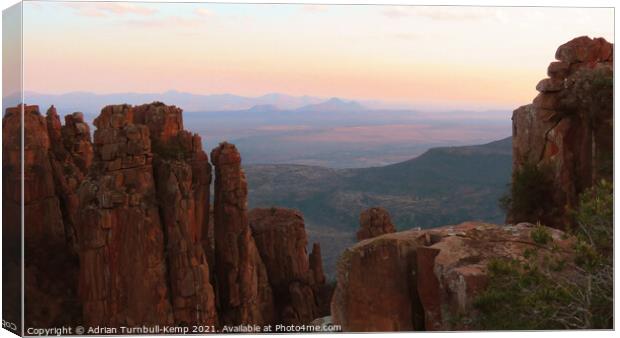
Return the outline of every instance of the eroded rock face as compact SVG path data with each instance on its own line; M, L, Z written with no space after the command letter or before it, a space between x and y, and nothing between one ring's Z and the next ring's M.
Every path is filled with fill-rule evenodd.
M76 243L76 231L77 213L79 209L77 190L80 184L85 178L91 166L93 157L93 150L89 126L84 122L82 113L77 112L65 116L65 126L61 124L60 119L54 106L48 109L46 116L47 129L50 140L53 172L55 182L61 202L61 209L65 226L65 233L68 241L75 251Z
M49 133L46 119L40 114L38 106L24 106L23 124L24 122L23 174L25 269L24 289L27 295L25 306L25 320L27 326L46 327L78 324L80 320L80 306L76 294L78 263L70 244L71 232L71 221L63 219L64 211L74 212L73 205L69 203L71 189L66 190L59 180L60 174L56 169L62 165L74 166L72 158L61 162L53 150L56 145L57 140L62 141L62 136ZM3 120L3 242L9 249L6 264L9 270L4 271L14 277L20 273L20 259L14 255L21 240L21 165L21 107L8 108Z
M214 292L209 261L203 247L203 239L208 231L209 189L211 177L211 170L206 153L202 149L202 145L200 137L183 130L181 109L159 103L134 107L135 120L139 123L145 124L149 129L151 144L156 144L153 163L158 202L166 240L167 264L175 323L187 325L217 325L217 316Z
M487 264L494 259L523 259L527 249L537 248L551 252L551 247L534 242L531 234L535 227L527 222L511 226L502 226L480 223L468 222L457 225L425 230L411 230L384 235L358 243L344 252L338 264L337 285L331 306L333 322L341 325L344 331L452 330L468 329L468 324L477 314L472 305L476 297L487 285ZM559 255L569 251L571 240L562 231L548 228Z
M153 175L151 145L148 126L133 123L134 109L129 105L106 106L94 123L97 128L94 135L94 157L93 166L88 177L78 189L80 207L77 230L80 260L80 292L83 304L84 320L86 324L107 326L173 324L173 312L169 301L163 229L156 199L156 188Z
M241 165L241 156L234 145L224 142L211 152L211 157L215 170L214 228L217 284L221 323L233 325L241 323L248 324L259 324L272 323L274 311L273 302L273 296L266 270L251 233L248 221L247 198L247 183Z
M322 313L318 303L322 301L319 297L318 289L324 284L325 278L322 272L322 266L315 261L320 259L320 247L316 244L313 249L313 260L311 269L310 261L306 251L307 239L303 217L301 213L293 209L275 208L257 208L250 211L249 216L249 222L258 250L265 265L273 293L276 310L276 322L290 324L309 324L313 319L329 314Z
M385 209L380 207L374 207L362 211L360 215L360 228L357 233L357 239L362 240L375 237L387 233L392 233L396 231L395 227L392 222L389 212Z
M513 173L517 172L527 165L533 165L549 173L553 186L549 190L554 191L548 198L551 206L535 219L529 219L532 215L509 214L507 221L511 223L522 221L540 221L549 226L564 229L572 226L567 210L576 207L577 195L601 178L611 179L613 146L613 87L613 45L601 38L578 37L557 48L556 57L557 61L551 63L548 68L549 77L540 81L535 88L540 92L531 104L520 107L513 112Z
M309 323L313 318L327 315L330 291L325 284L319 245L315 244L309 257L306 252L306 237L302 215L286 213L274 223L258 221L257 229L264 229L257 238L268 264L263 263L248 221L247 188L239 154L233 145L223 143L212 152L216 168L215 205L211 208L210 197L211 167L199 136L184 130L181 109L157 102L140 106L118 105L105 107L95 122L94 141L81 113L68 114L63 125L53 105L43 117L36 106L25 106L24 192L26 224L26 323L38 327L89 325L110 327L144 325L193 325ZM11 244L20 243L21 151L19 129L21 111L19 107L7 111L3 120L3 207L3 240L6 250L20 251ZM19 256L4 266L4 272L19 274ZM283 295L276 312L272 287Z
M87 181L80 187L80 256L83 263L81 286L85 318L88 323L115 326L136 324L140 325L170 323L177 325L216 325L218 321L211 267L203 245L209 245L209 189L211 178L211 169L199 136L183 130L181 109L156 102L135 107L124 105L106 107L95 121L95 163Z

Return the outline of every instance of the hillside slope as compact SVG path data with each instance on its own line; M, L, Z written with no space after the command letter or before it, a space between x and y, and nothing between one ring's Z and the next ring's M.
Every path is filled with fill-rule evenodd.
M381 206L389 211L398 230L418 227L427 228L448 224L456 224L468 220L475 220L496 223L503 223L505 215L498 205L498 200L505 192L510 179L512 162L511 137L483 145L434 148L413 159L388 166L357 169L333 169L315 166L293 165L250 165L245 167L249 188L249 204L251 208L278 206L296 208L303 213L311 240L319 240L323 248L326 270L330 275L341 250L356 240L354 234L358 226L360 212L368 207Z

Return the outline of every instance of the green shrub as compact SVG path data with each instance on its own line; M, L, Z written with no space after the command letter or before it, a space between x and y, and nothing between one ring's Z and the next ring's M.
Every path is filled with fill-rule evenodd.
M512 259L498 259L490 262L488 266L489 282L488 288L474 300L474 308L480 312L475 324L478 329L507 330L525 330L560 329L565 328L554 315L557 309L569 305L571 288L559 286L545 270L538 267L537 263L529 260L522 262Z
M533 241L538 244L543 245L545 245L553 241L550 231L539 223L532 231L530 235Z
M521 169L514 172L512 182L508 194L504 196L500 199L500 207L510 215L517 221L526 221L534 223L540 220L543 215L551 208L552 195L553 189L553 183L548 169L531 164L525 164Z

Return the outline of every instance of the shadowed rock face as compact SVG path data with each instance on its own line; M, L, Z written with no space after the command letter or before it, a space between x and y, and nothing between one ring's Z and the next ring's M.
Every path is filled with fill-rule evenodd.
M77 258L73 249L73 216L77 208L75 201L75 191L79 179L84 176L83 171L87 169L88 163L82 160L81 151L67 152L65 146L71 149L80 142L60 133L61 128L71 128L70 124L62 127L59 121L51 129L48 120L40 114L38 106L23 106L24 140L23 155L24 212L25 272L24 287L26 292L25 319L27 326L44 327L64 325L77 325L81 322L80 305L76 295L78 266ZM3 120L3 243L7 249L4 273L13 277L20 274L20 260L15 254L21 241L21 173L21 107L8 108ZM21 286L15 285L12 294L19 298ZM15 324L21 320L14 318Z
M360 215L360 228L357 233L357 239L362 240L388 233L392 233L396 231L394 224L392 223L390 215L386 209L379 207L374 207L363 211Z
M571 222L566 211L576 206L578 195L600 178L611 178L613 146L613 91L611 82L613 78L613 45L601 38L578 37L564 44L558 48L555 56L558 61L551 62L548 68L549 77L540 81L535 88L540 92L531 104L520 107L513 112L513 174L529 164L550 172L553 194L549 197L551 206L535 219L528 221L540 221L549 226L564 229L572 227ZM521 215L512 213L507 218L507 222L512 223L526 220L533 215Z
M274 301L276 308L276 321L288 324L306 324L317 318L329 314L321 311L320 305L327 300L321 299L320 288L324 286L325 279L320 262L320 247L317 243L313 246L312 263L306 252L307 239L303 217L300 212L292 209L276 208L270 208L264 209L258 208L250 211L249 216L249 221L256 244L267 270L274 297Z
M235 146L224 142L211 152L211 157L215 170L214 228L215 240L216 271L218 283L218 298L220 306L220 317L222 324L263 324L272 322L274 313L272 292L265 267L257 249L249 227L247 209L247 185L244 173L241 168L241 157Z
M337 277L337 285L331 306L333 323L342 325L344 331L454 330L468 329L467 320L454 321L454 318L475 319L476 312L472 305L474 299L487 285L487 263L496 258L522 258L526 250L541 247L532 238L533 224L523 223L513 226L501 226L481 223L469 222L457 225L425 230L412 230L388 234L363 241L346 250L339 261ZM560 255L565 254L571 246L571 239L566 239L560 230L548 229Z

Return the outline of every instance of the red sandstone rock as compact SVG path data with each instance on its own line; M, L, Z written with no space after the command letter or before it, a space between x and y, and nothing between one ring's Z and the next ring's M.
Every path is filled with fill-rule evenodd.
M130 105L106 106L95 121L94 147L95 153L93 167L87 179L78 190L80 205L79 220L77 229L80 251L80 292L83 303L84 322L88 325L101 325L113 327L124 325L165 325L174 323L166 279L167 272L164 251L164 235L156 199L155 185L151 162L152 158L148 127L133 123L133 110Z
M534 220L529 214L530 219L523 215L508 214L507 222L512 223L523 221L540 221L549 226L565 229L573 226L567 211L576 207L577 196L599 178L611 178L611 174L605 174L605 169L609 164L613 148L612 136L613 116L612 91L589 93L583 88L592 88L594 80L588 79L593 74L606 74L611 78L613 74L613 45L600 38L578 37L560 46L556 53L556 58L561 62L552 62L548 69L549 78L539 82L537 89L540 93L531 104L516 109L513 113L513 172L517 172L527 164L532 164L551 171L553 196L549 197L552 201L553 210L546 210Z
M24 262L25 266L23 286L26 294L24 312L26 326L43 327L74 325L80 322L79 305L76 292L78 264L68 242L67 222L63 220L61 191L55 181L55 158L52 152L46 119L40 114L38 106L23 106L24 140L23 154L24 158L23 168L24 200L23 210L24 216ZM21 242L21 185L22 181L21 144L21 131L22 107L8 108L3 120L3 243L9 250L5 252L7 270L3 272L15 276L21 273L19 256L15 255ZM18 296L21 291L15 290Z
M573 39L570 41L560 46L557 50L555 56L558 60L571 63L582 62L596 62L607 61L611 59L613 48L611 44L610 44L602 38L591 39L586 36L582 36Z
M396 231L394 226L391 221L391 217L386 209L379 207L374 207L363 211L360 215L360 228L357 234L357 239L362 240L378 236L387 233L391 233Z
M467 323L477 315L472 302L485 289L487 281L487 264L494 259L522 259L527 249L537 248L558 255L566 255L573 242L561 230L548 229L557 249L551 250L551 244L542 245L532 240L533 225L524 223L513 226L500 226L481 223L469 222L458 225L425 230L412 230L388 234L360 242L345 251L338 262L337 285L331 305L333 324L341 324L344 331L452 330L468 329ZM455 318L464 319L458 322Z
M181 109L158 102L151 104L134 107L134 119L146 125L153 145L158 145L154 151L154 169L157 194L166 241L168 258L168 275L170 279L170 288L175 323L187 325L217 325L217 318L212 273L209 262L203 248L203 237L209 228L209 187L211 179L211 169L206 155L202 149L200 137L183 131ZM165 152L165 149L173 149L176 153Z
M309 259L310 268L312 272L314 283L319 284L325 284L325 278L322 261L321 248L319 243L313 243L313 247Z
M86 176L92 163L93 151L89 127L83 120L82 114L78 112L65 116L65 126L61 125L59 117L54 106L48 108L46 119L48 133L50 137L52 164L56 188L61 202L61 209L65 225L65 233L68 241L73 248L76 244L75 235L76 231L77 213L79 209L79 203L77 195L77 189Z
M272 322L274 313L272 292L269 282L266 269L262 261L251 233L248 221L247 208L247 183L241 167L241 157L235 146L228 143L222 143L210 153L215 170L214 230L218 297L220 304L220 314L221 324L263 324Z
M41 117L36 106L26 107L25 191L28 259L26 269L26 289L30 296L26 305L27 322L39 327L82 324L115 327L125 325L218 325L218 310L221 314L221 324L309 323L312 319L327 314L331 291L325 284L319 245L315 244L309 258L306 253L306 237L302 218L283 217L285 225L279 230L267 225L258 237L262 248L273 248L282 255L265 254L269 263L266 268L252 236L247 217L247 186L240 164L240 157L233 145L223 144L212 152L216 167L216 202L211 222L209 192L211 169L199 136L183 130L181 109L159 103L137 106L121 105L105 107L94 123L97 128L91 143L89 129L80 113L66 115L64 127L54 107L48 110L47 118ZM8 110L3 120L4 186L3 202L6 239L19 239L20 161L20 137L8 130L19 130L19 109ZM281 312L275 313L271 283L283 295ZM215 280L218 281L219 309L216 308ZM61 280L52 280L49 276L59 276L56 271L63 271ZM78 277L78 262L72 251L78 251L80 269ZM12 266L16 273L20 263L17 259ZM75 293L79 278L79 302ZM213 267L217 261L217 280Z
M312 268L306 251L307 239L303 217L297 210L278 208L271 208L265 209L257 208L249 212L249 221L256 244L267 271L274 296L274 301L277 313L276 322L288 324L308 324L315 318L327 315L327 313L321 313L318 305L321 300L315 292L325 281L320 260L320 247L314 246Z

